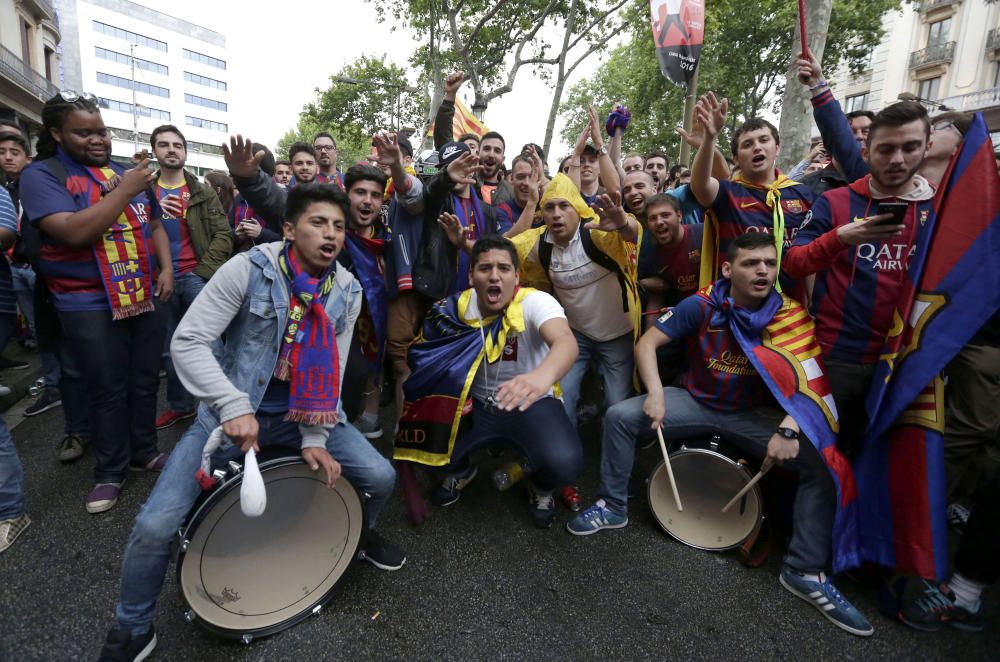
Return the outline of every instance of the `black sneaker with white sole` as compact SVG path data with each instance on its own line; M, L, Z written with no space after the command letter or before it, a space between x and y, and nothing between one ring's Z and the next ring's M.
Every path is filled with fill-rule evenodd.
M98 662L139 662L147 658L153 651L157 643L155 632L152 627L147 633L137 636L132 636L122 630L114 629L109 631L105 644L101 651Z
M62 405L61 395L59 389L50 388L46 388L37 399L24 410L24 416L28 417L37 415L54 408Z
M397 546L385 540L373 529L368 529L365 549L359 552L359 558L366 561L383 570L390 571L396 571L403 567L406 561L405 553Z

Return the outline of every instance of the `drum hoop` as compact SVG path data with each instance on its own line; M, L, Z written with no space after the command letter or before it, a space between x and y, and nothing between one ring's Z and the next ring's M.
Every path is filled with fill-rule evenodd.
M204 619L194 611L194 607L188 599L183 588L182 569L187 553L182 544L178 544L175 558L175 572L178 592L188 611L195 614L194 621L202 628L223 638L249 641L246 637L251 639L269 636L290 628L316 613L333 599L342 586L342 580L358 562L358 550L364 549L367 536L367 527L362 526L357 549L352 555L340 578L314 603L307 609L275 624L258 628L243 630L235 630L218 626ZM243 470L227 479L208 494L194 510L177 534L179 543L189 539L189 535L197 529L215 504L224 496L242 484ZM300 456L287 456L262 462L259 466L261 473L288 465L306 464ZM366 503L360 492L342 475L338 480L338 485L342 481L346 482L358 497L361 510L361 521L366 522Z
M679 537L665 526L653 506L652 492L654 482L652 478L666 466L661 458L649 474L650 478L647 482L647 503L653 518L662 531L679 543L691 548L711 552L725 552L739 547L746 539L727 547L706 547L693 544ZM745 466L733 460L724 454L709 449L685 447L668 454L671 459L687 454L705 454L723 459L727 463L739 468L743 472L748 482L752 476ZM759 485L755 485L744 497L754 496L758 504L758 525L764 516L763 509L764 505L763 496Z

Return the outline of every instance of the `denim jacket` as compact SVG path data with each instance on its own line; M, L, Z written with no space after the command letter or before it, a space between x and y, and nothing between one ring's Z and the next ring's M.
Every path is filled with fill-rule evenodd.
M276 242L258 246L234 257L221 267L192 304L179 325L171 343L171 354L177 373L186 389L201 402L198 419L205 429L212 430L222 422L257 410L276 366L281 338L285 330L289 308L290 294L285 278L278 271L277 260L283 244ZM335 326L341 384L355 324L362 304L362 287L355 277L338 264L336 268L336 282L326 304L327 314ZM220 361L213 355L212 346L224 333L225 341ZM338 421L345 421L343 410L339 406Z

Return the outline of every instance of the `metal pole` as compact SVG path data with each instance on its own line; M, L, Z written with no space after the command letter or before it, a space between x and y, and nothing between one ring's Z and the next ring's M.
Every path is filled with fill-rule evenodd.
M685 131L690 132L692 128L694 107L697 99L697 88L699 68L696 68L687 91L688 93L685 98L684 111L684 127ZM688 166L690 165L690 146L683 140L681 140L679 159L679 163Z
M135 57L134 52L135 48L135 44L130 44L131 64L131 74L133 129L133 154L138 153L138 109L136 97L135 62Z

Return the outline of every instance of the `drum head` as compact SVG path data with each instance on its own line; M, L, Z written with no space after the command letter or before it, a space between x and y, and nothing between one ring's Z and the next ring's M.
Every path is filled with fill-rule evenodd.
M724 514L721 508L749 482L750 477L740 466L721 454L709 450L685 449L669 455L683 510L678 512L664 464L660 462L649 477L648 496L651 509L660 526L670 535L679 541L695 548L713 551L723 551L740 545L753 531L761 517L761 496L757 485Z
M323 484L324 472L313 472L299 459L285 459L262 463L260 467L267 493L266 511L257 519L244 516L240 507L240 475L226 482L198 508L183 535L177 570L181 593L201 625L223 636L239 637L268 635L294 625L331 597L334 586L355 558L364 529L364 507L356 491L345 478L340 478L332 491Z

